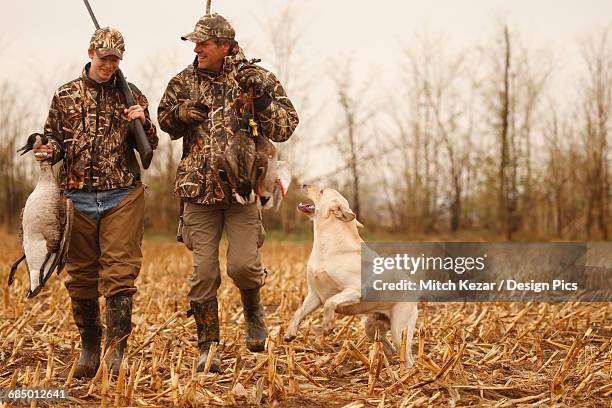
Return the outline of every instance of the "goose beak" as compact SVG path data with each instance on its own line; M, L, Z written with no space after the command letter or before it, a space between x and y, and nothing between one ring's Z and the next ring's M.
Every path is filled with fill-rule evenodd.
M16 151L17 153L22 152L20 155L21 156L32 150L32 146L28 144L25 145Z
M37 138L40 138L41 144L46 144L47 142L47 138L42 134L38 133L34 133L30 135L29 136L25 145L21 148L16 151L18 152L22 152L21 155L22 155L32 150L37 142Z

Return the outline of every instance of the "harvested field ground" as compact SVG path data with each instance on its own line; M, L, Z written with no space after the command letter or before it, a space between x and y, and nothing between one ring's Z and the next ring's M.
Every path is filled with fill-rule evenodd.
M221 316L223 375L194 374L197 352L194 320L184 314L188 308L186 280L191 271L191 255L179 243L146 241L144 267L139 278L130 343L129 375L120 381L108 379L104 371L93 381L66 380L66 376L78 355L78 334L72 322L69 299L61 281L65 274L51 278L43 292L31 302L25 299L27 284L25 268L20 268L15 286L7 289L6 280L11 263L20 255L15 237L0 233L0 275L2 299L0 303L0 388L61 386L68 389L72 406L203 406L210 405L253 406L261 404L282 407L543 406L612 406L612 308L609 303L526 304L522 303L471 303L421 304L413 346L416 363L412 369L402 370L398 363L386 360L379 350L380 343L373 344L365 339L361 318L337 316L337 327L333 335L323 336L318 311L304 321L298 338L289 345L281 339L288 322L306 293L305 267L311 243L266 242L263 256L269 272L263 296L271 333L267 352L258 354L247 352L243 340L243 324L239 293L225 275L219 296Z

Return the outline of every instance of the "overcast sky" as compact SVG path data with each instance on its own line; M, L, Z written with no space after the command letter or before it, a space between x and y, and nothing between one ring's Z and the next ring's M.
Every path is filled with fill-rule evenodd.
M294 1L299 14L298 26L303 27L303 69L321 76L330 59L345 56L351 58L356 79L364 79L374 71L378 73L376 84L387 88L399 77L401 59L398 55L402 43L408 43L416 33L430 32L443 37L449 49L456 50L490 42L495 32L497 20L505 19L518 31L529 46L548 48L553 54L561 77L573 75L580 69L581 63L577 42L595 29L604 27L612 22L612 0L431 0L427 1L401 0L364 1L360 0L243 0L213 0L212 10L226 16L236 29L237 39L245 48L248 57L265 57L270 45L263 28L266 15L273 15L289 1ZM0 78L36 91L37 103L42 107L48 106L52 93L59 85L78 76L82 65L87 61L86 52L93 25L81 0L20 0L3 2L0 20ZM147 90L145 72L158 72L158 82L163 88L147 95L155 107L165 85L173 74L177 73L193 60L193 44L181 41L179 36L192 30L195 23L204 10L205 0L181 0L171 1L149 0L90 0L101 26L114 26L123 33L126 41L126 53L121 65L129 80ZM334 99L332 94L327 96L320 88L315 94L320 99ZM44 120L45 108L41 108L40 121Z
M213 0L212 10L225 15L235 27L238 39L252 56L263 51L266 45L262 25L263 16L273 14L288 1L294 1L300 13L300 23L304 28L306 60L312 69L317 69L338 53L354 58L356 74L381 64L381 58L392 64L400 42L407 42L416 33L426 30L445 36L451 48L475 45L492 36L497 18L504 17L528 39L530 44L550 46L561 65L576 64L579 57L575 42L597 26L602 27L612 22L612 0L432 0L428 1L396 0L361 1L357 0L247 0ZM20 0L3 2L0 29L1 58L0 77L18 81L31 80L36 76L48 76L71 63L81 65L86 59L86 51L93 26L81 0ZM179 70L192 59L192 45L179 39L180 35L190 31L204 10L205 0L158 1L154 0L90 0L101 26L109 25L118 28L125 36L127 48L122 67L135 83L139 81L135 76L141 66L162 58L171 58L162 62Z

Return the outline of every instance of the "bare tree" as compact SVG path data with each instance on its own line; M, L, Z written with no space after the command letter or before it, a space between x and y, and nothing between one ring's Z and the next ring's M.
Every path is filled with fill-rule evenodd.
M609 201L610 191L609 168L608 156L609 152L608 139L611 123L610 119L612 112L612 43L610 39L612 28L608 28L600 35L593 37L584 44L583 55L587 70L587 75L584 81L582 96L582 128L581 132L583 145L586 156L585 165L586 181L585 186L587 197L586 230L588 239L592 237L595 224L603 240L608 240Z
M499 202L500 212L505 219L505 231L507 240L512 240L512 236L517 228L515 217L517 208L516 171L516 162L515 157L511 157L513 144L510 140L509 130L510 126L510 90L511 46L508 27L504 25L503 32L503 52L504 56L503 63L503 83L500 95L499 126L500 159L499 172Z
M435 129L436 137L445 148L448 168L443 170L448 172L448 195L447 200L449 209L450 231L455 233L461 226L462 208L466 171L469 164L473 118L469 116L472 112L469 99L460 99L460 95L470 95L466 90L460 88L461 77L465 55L462 55L448 59L444 56L444 51L440 49L431 62L435 66L434 73L427 81L430 85L426 89L426 99L435 119L436 125Z
M336 92L342 117L340 131L330 133L342 135L333 140L350 174L349 182L351 194L350 199L352 208L358 216L362 215L361 188L361 171L360 164L363 156L367 153L366 124L375 116L376 110L367 104L368 100L365 87L355 90L355 83L351 71L350 59L346 61L343 67L337 65L332 71L332 78L336 86Z
M469 161L472 115L472 101L469 97L469 75L464 71L466 54L449 55L443 46L443 40L426 33L417 36L415 41L404 44L405 67L403 86L399 101L396 93L391 97L393 104L387 109L395 126L395 132L391 137L399 142L399 147L393 161L396 171L390 174L394 177L398 198L394 201L397 206L394 218L399 227L432 232L443 218L448 218L450 229L456 232L460 227L463 208L464 189Z
M556 106L556 101L551 101L549 110L550 114L543 134L545 139L547 157L541 170L543 175L542 181L537 187L543 192L545 209L543 217L547 223L545 230L546 235L565 239L577 238L584 229L586 222L586 216L583 190L585 182L584 173L585 155L581 146L581 137L579 133L580 112L575 112L574 104L567 106L560 114Z
M485 99L485 114L496 137L498 152L497 158L498 172L498 218L501 222L503 232L507 240L512 240L532 209L531 185L532 175L532 165L531 136L537 116L536 114L550 70L547 64L537 72L531 66L531 57L526 49L520 46L520 42L511 35L509 27L504 24L500 27L496 43L484 51L491 63L491 71L482 86Z

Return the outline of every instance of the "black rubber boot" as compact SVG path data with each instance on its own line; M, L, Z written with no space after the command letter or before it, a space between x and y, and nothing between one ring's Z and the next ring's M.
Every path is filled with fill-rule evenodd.
M128 337L131 332L132 300L132 296L116 295L106 299L106 323L107 327L106 350L113 344L115 344L113 351L109 354L107 364L110 371L113 375L118 375L119 371L127 344Z
M73 316L81 338L81 353L75 370L73 374L74 378L94 378L100 363L101 346L102 330L100 320L99 304L97 299L87 300L81 300L71 299Z
M265 313L260 298L260 287L247 290L240 290L243 306L243 314L245 319L246 331L246 345L249 350L253 352L262 352L265 348L265 343L267 336L267 331L265 323Z
M197 367L197 372L201 372L204 370L211 344L215 343L219 344L220 336L218 309L218 303L216 298L205 303L201 303L190 301L191 310L190 311L194 316L197 332L197 341L200 352ZM221 371L221 361L218 347L214 356L213 356L211 365L208 371L217 373Z

